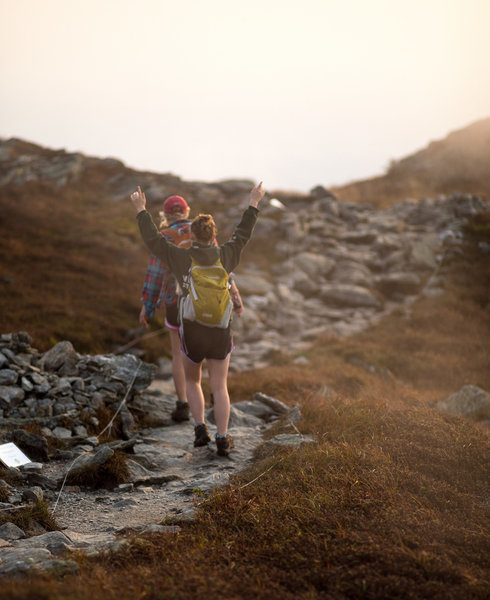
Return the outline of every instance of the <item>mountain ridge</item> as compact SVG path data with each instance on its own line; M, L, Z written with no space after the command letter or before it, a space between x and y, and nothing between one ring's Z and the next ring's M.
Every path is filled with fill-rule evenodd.
M490 117L478 121L449 133L445 138L433 141L424 148L399 160L392 162L386 174L356 181L332 188L335 194L344 201L371 203L378 208L383 208L407 197L418 198L443 194L450 194L454 192L476 194L489 198L490 192Z

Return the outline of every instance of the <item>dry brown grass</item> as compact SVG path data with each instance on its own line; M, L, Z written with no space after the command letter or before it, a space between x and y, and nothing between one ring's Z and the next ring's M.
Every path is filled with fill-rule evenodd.
M127 462L127 454L116 450L107 462L101 466L85 469L68 475L67 481L73 485L80 485L95 488L105 488L112 489L118 485L127 482L129 478L129 468Z
M39 526L49 531L59 530L60 527L52 515L48 504L43 500L36 503L27 505L17 509L0 513L0 525L8 522L13 523L27 533L35 534L39 533Z
M469 382L490 389L488 353L490 318L487 303L490 275L489 262L470 245L465 258L452 263L449 274L447 296L415 303L408 317L398 313L367 332L348 340L323 339L311 353L310 366L288 365L232 376L229 387L234 400L248 399L257 389L300 406L304 416L300 430L316 435L317 443L294 450L261 450L253 467L204 502L194 523L183 523L181 535L146 537L120 552L93 559L78 557L82 574L57 581L48 577L21 583L5 582L0 591L0 598L75 598L95 600L146 598L313 599L486 599L490 593L488 483L490 474L488 433L463 419L438 413L433 402ZM392 376L374 373L353 362L353 357L392 372Z
M47 598L203 598L219 596L227 598L486 598L489 543L486 531L485 501L488 478L488 439L481 431L457 419L445 417L404 396L403 391L390 392L382 385L376 388L376 397L354 400L344 397L309 396L302 404L305 417L302 429L316 434L319 443L296 450L284 450L268 454L229 486L206 501L195 523L185 525L180 536L153 536L133 544L129 549L92 560L80 558L81 576L68 576L64 582L39 580L19 586L7 583L0 597L27 598L33 592ZM245 484L261 475L252 486Z
M146 252L136 247L138 233L134 221L134 215L128 205L104 202L92 191L60 189L48 184L33 183L21 187L0 187L0 226L3 233L0 237L0 331L5 332L27 330L33 336L36 347L45 350L54 342L69 338L79 352L109 351L113 346L127 341L124 334L130 324L137 326L140 288L145 267ZM103 234L104 227L110 222L109 234Z

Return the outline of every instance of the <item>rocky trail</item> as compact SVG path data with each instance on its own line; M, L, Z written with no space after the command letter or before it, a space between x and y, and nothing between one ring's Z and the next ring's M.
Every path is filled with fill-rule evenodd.
M281 418L286 432L270 439L269 444L296 445L314 441L295 432L295 424L301 418L297 407L292 409L277 400L258 393L253 400L233 404L229 428L237 445L229 457L218 457L213 442L204 447L195 448L192 422L175 423L170 416L176 401L171 381L151 380L152 369L134 357L91 357L90 361L105 365L105 371L96 384L94 394L105 392L104 403L111 398L109 391L112 383L124 380L121 364L126 366L126 383L140 389L124 396L117 406L109 401L113 414L126 413L121 422L132 426L119 439L101 443L100 436L89 436L80 418L83 413L83 396L72 397L73 407L66 409L66 387L54 373L48 375L32 363L51 366L55 355L60 369L82 371L88 357L77 357L64 342L42 356L30 347L27 333L3 337L3 352L18 361L8 366L18 366L22 361L27 372L21 376L30 381L27 371L50 380L51 416L25 418L25 425L45 423L38 435L17 428L1 436L0 441L13 440L26 454L39 460L0 471L0 487L3 492L0 516L40 501L46 502L60 530L47 532L39 523L24 531L4 518L0 530L0 574L18 576L32 570L48 570L62 573L76 571L79 567L68 555L77 550L92 554L121 547L129 536L147 532L178 532L180 527L163 523L192 519L198 505L214 488L225 485L231 476L240 472L252 463L254 452L264 441L264 432ZM127 471L124 483L114 482L106 468L116 452L124 454ZM212 438L215 432L212 408L207 410L206 418ZM71 376L71 389L90 380ZM150 422L158 426L136 427L131 410L140 422ZM143 375L140 380L129 372L128 363ZM65 391L65 404L55 399L61 388ZM59 448L48 452L48 438ZM25 352L10 353L6 345ZM59 416L63 417L63 426L59 425ZM27 368L26 355L31 359Z

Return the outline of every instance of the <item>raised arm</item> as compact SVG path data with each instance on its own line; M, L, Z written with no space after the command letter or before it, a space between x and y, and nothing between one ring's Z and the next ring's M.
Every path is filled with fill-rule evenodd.
M157 257L179 278L186 265L185 249L178 248L166 240L155 225L150 215L146 210L146 197L139 186L136 192L132 193L130 198L137 211L137 220L141 235L144 242L152 254Z
M249 205L243 214L242 218L235 230L231 238L220 247L222 264L228 272L232 271L239 263L241 252L249 240L253 232L258 216L258 206L265 193L262 186L262 181L250 191L250 196Z

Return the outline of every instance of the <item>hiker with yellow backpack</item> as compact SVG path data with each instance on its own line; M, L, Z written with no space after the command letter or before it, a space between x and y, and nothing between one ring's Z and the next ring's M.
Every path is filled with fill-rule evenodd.
M175 277L164 263L152 253L149 259L141 296L142 307L139 316L139 321L142 326L148 327L148 320L152 318L157 308L165 307L165 325L169 331L172 359L172 373L177 399L175 408L172 414L172 419L178 422L189 420L189 406L186 396L186 387L179 330L179 321L178 306L179 288ZM170 242L179 247L188 248L192 245L191 222L189 218L190 208L183 196L173 195L165 199L162 210L159 214L160 218L159 228L162 235ZM240 316L244 310L239 293L235 283L230 275L230 292L232 297L234 313Z
M232 308L228 279L229 274L239 263L242 250L251 237L258 215L258 206L264 195L262 182L251 190L249 204L231 238L220 247L213 245L213 241L216 237L216 226L211 215L199 215L192 221L191 230L194 242L190 248L179 248L168 241L159 232L146 208L146 196L139 187L131 196L131 200L138 212L137 219L142 237L149 250L165 264L175 276L184 293L180 303L180 334L182 347L187 399L195 422L195 446L204 446L211 440L204 419L204 397L201 385L202 361L206 358L211 388L214 398L214 410L217 429L216 439L217 453L222 456L227 456L234 443L227 431L230 412L230 403L227 386L228 367L233 344L230 324Z

